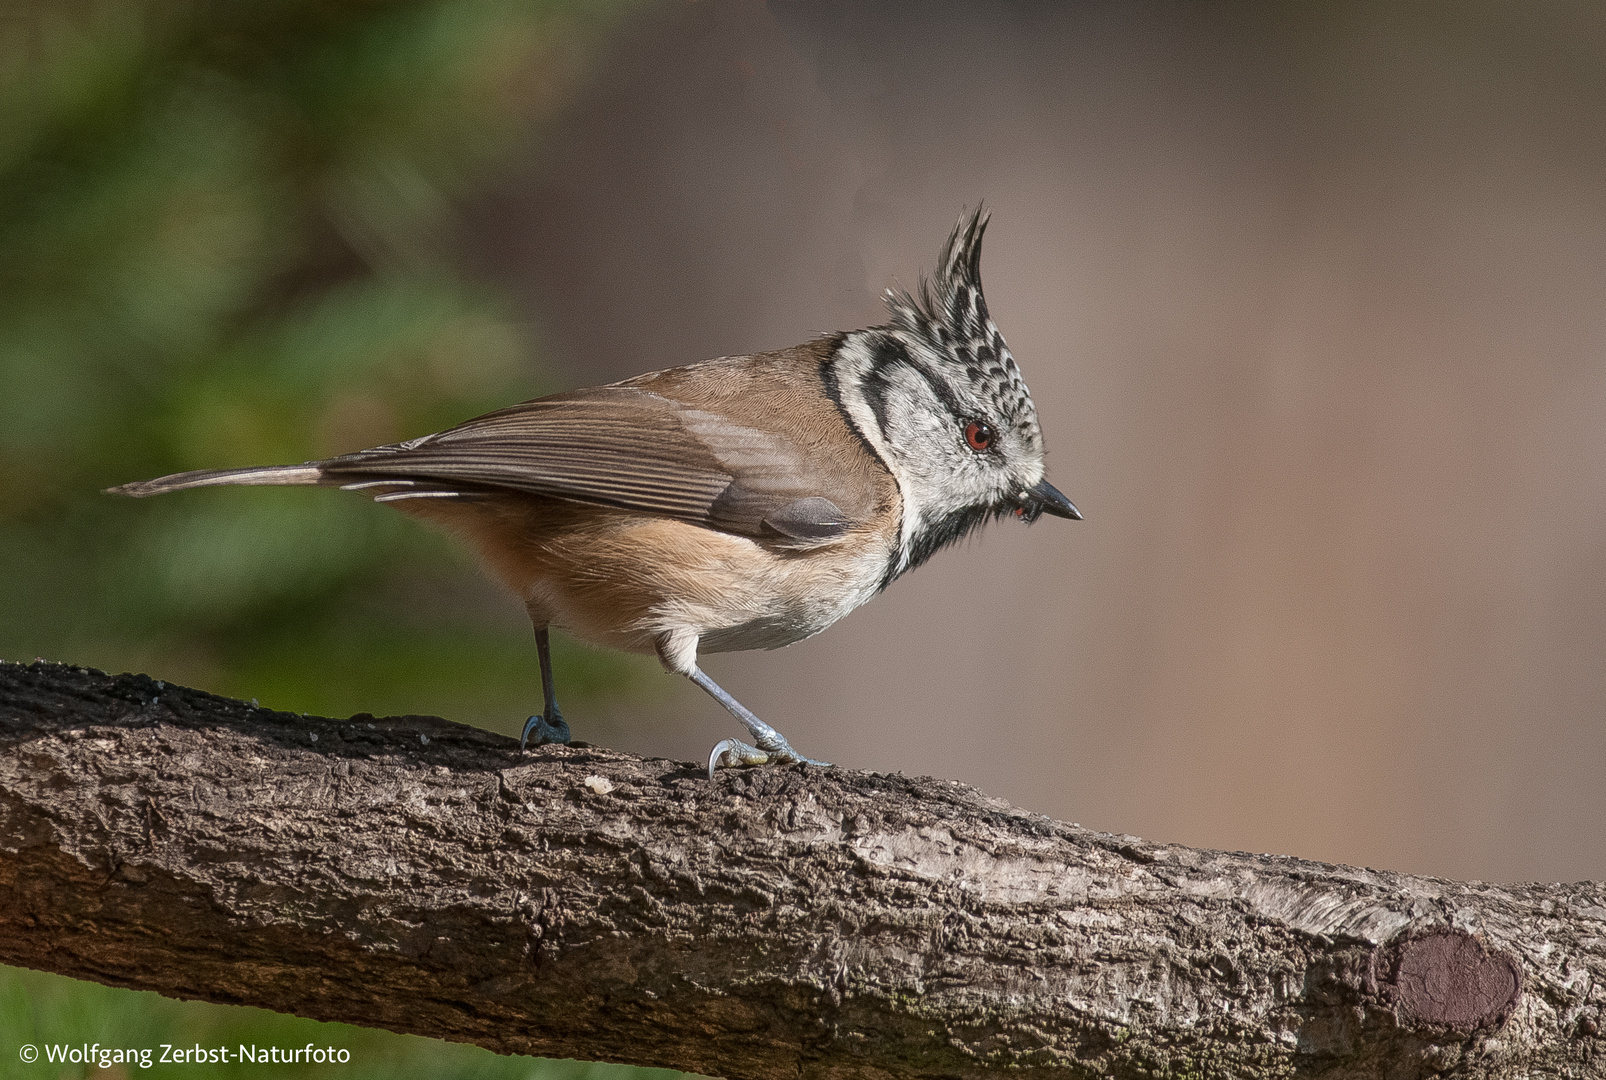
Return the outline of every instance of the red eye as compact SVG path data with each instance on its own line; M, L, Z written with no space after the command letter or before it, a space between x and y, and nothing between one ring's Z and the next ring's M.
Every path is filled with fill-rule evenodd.
M978 452L982 452L988 450L994 442L995 434L991 426L984 421L973 420L967 423L965 430L965 438L970 448Z

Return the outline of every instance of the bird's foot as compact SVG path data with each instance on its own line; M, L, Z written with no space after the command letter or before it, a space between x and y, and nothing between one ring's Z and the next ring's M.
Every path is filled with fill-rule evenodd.
M759 766L773 764L805 764L829 767L830 763L808 758L795 751L783 736L770 729L755 740L759 745L751 745L736 739L725 739L714 747L708 760L708 772L710 780L714 779L715 770L722 767L749 766Z
M524 752L527 744L532 747L548 744L566 745L570 743L571 737L569 726L555 708L550 718L539 714L530 716L527 720L521 735L520 752Z

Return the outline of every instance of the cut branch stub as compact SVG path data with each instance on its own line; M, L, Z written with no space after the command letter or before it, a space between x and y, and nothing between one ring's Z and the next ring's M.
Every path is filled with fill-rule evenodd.
M1387 971L1386 993L1398 1008L1405 1025L1439 1027L1462 1033L1497 1030L1507 1022L1522 996L1523 978L1521 962L1509 952L1488 948L1475 935L1450 927L1436 927L1409 932L1396 939L1384 953Z

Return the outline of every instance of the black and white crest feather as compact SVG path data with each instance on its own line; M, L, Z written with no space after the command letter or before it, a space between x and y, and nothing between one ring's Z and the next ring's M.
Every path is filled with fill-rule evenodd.
M1034 430L1037 426L1036 411L1016 363L995 323L990 319L982 287L980 271L981 246L990 217L980 208L966 219L962 219L949 236L943 248L935 275L921 280L917 298L902 290L888 290L886 298L893 321L887 329L908 335L955 360L978 391L998 405L998 418L1008 424L1028 423Z

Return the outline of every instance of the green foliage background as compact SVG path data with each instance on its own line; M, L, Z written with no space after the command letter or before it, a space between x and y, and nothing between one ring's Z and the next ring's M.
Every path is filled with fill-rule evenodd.
M513 601L495 600L466 555L446 540L356 495L293 489L219 489L139 502L100 494L108 486L190 468L301 461L417 435L546 391L529 332L502 295L463 272L453 257L454 208L506 166L538 151L539 122L583 76L587 51L617 18L626 0L25 0L0 6L0 655L137 671L299 712L434 713L513 731L540 698L529 627ZM235 1041L328 1041L310 1022L197 1006L0 968L0 1074L14 1071L23 1039L180 1041L201 1030ZM431 1075L526 1075L537 1063L341 1028L368 1075L410 1059ZM651 667L556 642L564 700L638 691Z
M132 669L301 712L429 712L509 726L538 701L528 629L513 602L493 602L457 546L358 496L284 489L210 490L136 503L99 494L104 486L190 468L302 461L420 434L545 391L527 330L496 290L467 276L453 263L453 207L514 157L537 152L529 134L583 72L585 46L603 31L618 2L475 0L120 0L114 4L62 0L6 8L0 19L0 657L44 656L115 670ZM566 698L630 682L640 669L569 647L559 657Z

